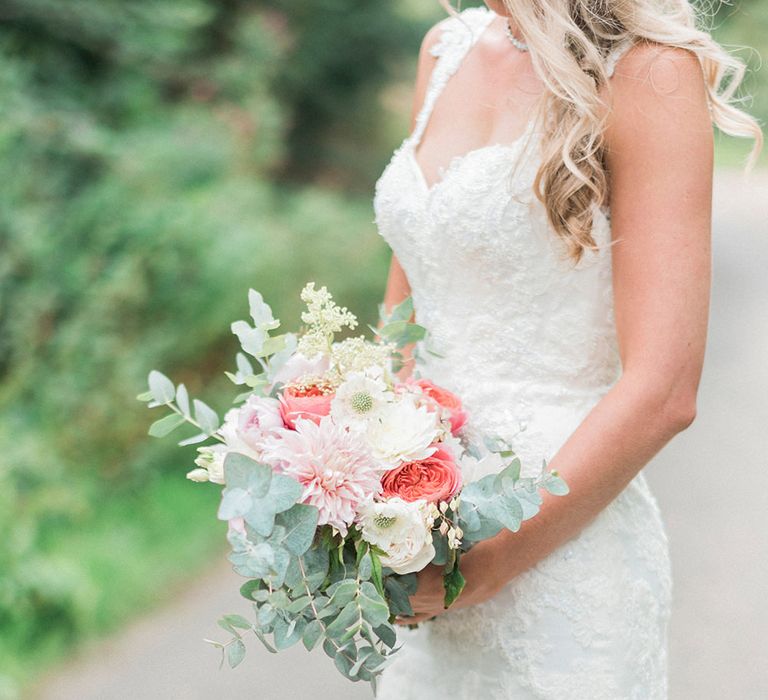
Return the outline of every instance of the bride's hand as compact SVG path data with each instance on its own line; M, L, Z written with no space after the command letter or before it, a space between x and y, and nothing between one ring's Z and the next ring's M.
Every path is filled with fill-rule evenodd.
M466 580L465 588L459 597L448 610L458 609L475 605L489 599L504 585L494 577L495 546L494 539L490 539L476 545L466 554L461 557L460 569ZM415 624L429 620L445 612L444 603L443 566L430 565L418 573L418 587L416 593L409 598L414 613L414 617L399 617L395 622L400 625Z

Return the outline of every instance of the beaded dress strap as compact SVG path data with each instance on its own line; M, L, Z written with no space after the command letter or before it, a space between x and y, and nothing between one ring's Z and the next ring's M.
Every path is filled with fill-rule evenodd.
M419 144L438 98L450 78L458 69L462 61L484 30L496 15L485 7L472 7L463 11L458 15L445 20L439 41L430 49L430 53L438 59L431 73L423 105L415 121L415 128L409 138L415 147Z

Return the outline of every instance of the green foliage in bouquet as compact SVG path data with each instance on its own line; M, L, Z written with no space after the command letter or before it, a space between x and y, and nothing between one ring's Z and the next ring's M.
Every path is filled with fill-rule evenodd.
M162 437L189 422L198 431L178 444L202 443L213 437L220 444L199 447L198 468L187 475L190 479L224 484L217 517L229 523L230 559L236 572L248 579L240 593L253 604L253 616L225 615L219 624L233 636L226 642L208 641L222 651L222 660L236 667L245 657L244 634L253 634L273 653L302 642L308 651L320 645L343 675L353 681L366 680L373 685L397 647L396 618L413 616L409 597L417 591L417 572L430 563L443 569L446 609L461 596L465 583L460 567L461 555L505 529L516 532L523 521L536 515L542 503L541 489L563 496L569 489L556 472L546 472L546 461L537 477L521 477L521 462L507 440L487 435L480 445L465 436L451 444L476 465L483 462L492 472L441 501L408 503L371 492L377 502L357 504L363 508L341 524L326 517L295 477L257 459L232 431L240 413L231 408L223 425L214 410L157 371L150 372L148 391L137 397L152 407L164 407L170 411L151 425L149 434ZM375 343L360 337L334 343L334 336L344 327L355 328L357 319L344 308L338 308L325 288L316 290L311 282L301 292L307 308L301 333L273 334L280 325L258 291L249 290L250 322L238 321L231 326L244 352L237 355L237 370L226 374L235 385L249 388L234 398L234 403L247 405L252 396L282 401L288 385L280 380L281 372L295 357L328 359L321 376L312 371L309 379L294 379L290 385L324 387L330 381L339 393L349 379L375 367L374 377L402 367L402 347L416 343L416 363L425 365L424 351L441 357L430 348L427 329L411 321L414 308L410 297L387 313L380 307L381 326L370 328L378 335ZM398 521L398 508L416 508L416 528L426 540L417 553L403 554L396 539L391 552L379 537ZM335 468L331 462L322 464L323 473ZM385 508L396 503L393 511L376 510L378 504Z

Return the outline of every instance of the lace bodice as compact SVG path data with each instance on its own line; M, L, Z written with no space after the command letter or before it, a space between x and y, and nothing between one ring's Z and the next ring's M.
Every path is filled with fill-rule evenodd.
M532 122L516 141L479 148L452 160L432 187L427 184L414 153L442 90L495 14L484 8L472 8L445 22L443 34L431 52L438 57L414 131L397 149L376 185L374 206L379 233L387 240L407 275L415 302L416 320L430 330L432 348L449 359L441 361L428 355L430 377L445 380L464 397L480 422L499 428L520 421L533 426L533 405L542 410L566 400L572 405L590 403L614 383L620 370L612 303L610 229L607 211L595 208L593 237L601 250L586 253L577 266L568 260L565 246L549 225L544 207L531 190L540 163L538 138ZM532 461L552 448L558 436L528 433L536 443ZM485 382L478 382L478 375L450 371L458 361L481 369ZM483 416L490 405L494 416Z
M593 236L599 248L574 265L567 257L564 245L551 229L543 207L531 190L540 161L538 133L532 123L515 142L486 146L452 159L430 187L413 155L441 92L494 15L486 8L471 8L444 22L442 36L432 50L437 59L415 128L395 152L376 185L374 205L378 230L394 251L410 282L417 321L429 330L433 356L421 342L421 373L460 395L470 413L470 430L508 437L531 474L556 452L616 380L621 370L614 321L609 212L595 209ZM444 614L413 632L401 632L405 644L382 679L379 700L421 700L487 698L519 700L661 700L666 697L666 633L671 587L667 539L656 503L641 473L586 529L482 604ZM608 58L609 74L623 47ZM484 474L464 474L469 481Z

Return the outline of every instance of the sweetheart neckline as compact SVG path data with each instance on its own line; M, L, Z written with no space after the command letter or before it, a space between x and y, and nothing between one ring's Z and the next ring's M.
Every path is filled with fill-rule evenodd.
M429 184L422 168L416 159L415 148L418 144L414 142L412 134L405 138L399 150L405 150L414 171L425 194L430 197L441 185L447 182L449 176L471 157L480 153L498 150L516 152L528 137L533 136L533 127L536 120L530 119L521 134L511 142L505 143L498 142L478 147L461 154L454 155L445 167L441 168L442 173L434 183Z

